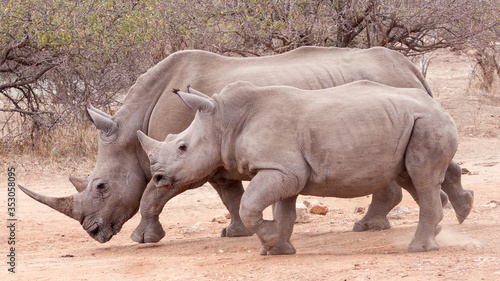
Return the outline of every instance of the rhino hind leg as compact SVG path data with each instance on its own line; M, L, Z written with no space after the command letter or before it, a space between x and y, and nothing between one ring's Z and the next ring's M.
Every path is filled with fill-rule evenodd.
M443 191L449 196L449 199L455 211L459 223L462 223L467 217L469 215L473 205L474 196L474 192L471 190L467 190L463 189L461 182L461 177L462 171L460 166L456 163L452 161L448 167L442 187Z
M455 129L450 126L448 130L436 131L432 129L437 121L446 121L452 124L451 118L442 118L438 115L430 117L424 117L416 119L413 128L411 137L408 143L405 155L405 159L406 175L399 175L410 179L402 181L402 186L407 189L414 189L417 195L420 208L419 215L419 220L415 234L408 248L408 252L434 251L440 249L435 237L441 228L438 225L444 216L442 205L441 192L441 187L450 164L458 146L458 136Z
M373 194L372 197L372 201L369 207L367 212L363 218L354 224L353 231L358 232L370 230L382 230L391 228L387 215L391 210L401 202L402 198L402 188L393 181L387 187L380 191Z
M441 230L441 226L438 225L444 216L442 205L442 198L441 194L443 193L440 189L440 185L438 184L431 188L427 186L421 186L417 189L414 185L413 182L408 173L405 172L397 181L402 187L410 193L420 206L419 221L415 235L408 248L408 252L413 252L432 251L439 250L439 246L435 238Z
M231 215L231 220L230 224L222 229L221 236L224 237L236 237L251 236L255 233L246 227L241 220L239 210L242 194L243 196L244 190L241 181L224 179L218 179L217 181L209 182L218 193L223 203L226 207Z

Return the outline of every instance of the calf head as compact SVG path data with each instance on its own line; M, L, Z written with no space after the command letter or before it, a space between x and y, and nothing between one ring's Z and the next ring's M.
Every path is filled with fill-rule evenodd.
M213 122L216 117L218 109L218 105L215 100L190 88L188 93L182 92L174 89L174 93L178 95L188 107L197 110L196 116L188 128L179 134L169 134L163 142L159 142L149 137L140 131L137 132L139 141L149 158L151 166L151 173L154 184L160 188L179 188L200 181L209 175L220 163L220 135L217 128Z

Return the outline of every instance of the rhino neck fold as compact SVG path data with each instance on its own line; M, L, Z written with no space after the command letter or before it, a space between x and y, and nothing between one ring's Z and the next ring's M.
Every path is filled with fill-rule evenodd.
M221 121L216 123L220 126L216 128L215 135L219 137L218 143L220 143L221 159L222 163L221 164L227 171L237 170L236 148L238 137L245 127L245 125L249 119L249 114L246 114L244 108L234 108L225 104L224 108L221 108L220 112L218 112L216 117Z

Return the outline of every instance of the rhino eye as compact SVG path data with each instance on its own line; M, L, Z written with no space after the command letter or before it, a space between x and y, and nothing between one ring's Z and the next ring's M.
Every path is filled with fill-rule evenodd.
M185 152L187 150L187 146L184 144L183 144L179 146L179 150L183 152Z
M96 189L101 191L105 189L106 189L106 184L102 183L101 183L99 184L98 184L96 188L98 188Z

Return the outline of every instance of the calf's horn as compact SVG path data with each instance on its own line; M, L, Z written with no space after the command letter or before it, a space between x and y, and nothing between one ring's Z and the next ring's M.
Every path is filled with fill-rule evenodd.
M149 157L153 151L161 142L155 140L149 137L141 131L139 130L138 129L137 134L138 138L141 145L143 149Z
M46 205L76 220L80 219L74 210L74 205L75 201L75 195L64 197L50 197L41 195L26 188L20 185L18 185L21 190L29 196L37 201ZM77 194L78 195L81 193Z

